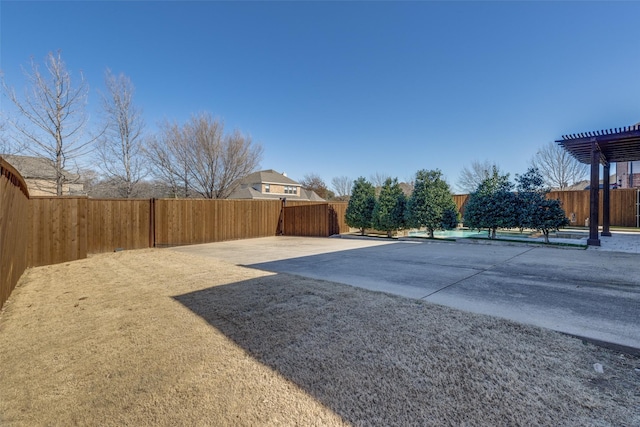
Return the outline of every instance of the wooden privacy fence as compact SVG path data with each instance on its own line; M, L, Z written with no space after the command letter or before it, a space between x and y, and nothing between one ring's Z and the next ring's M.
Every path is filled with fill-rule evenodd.
M260 237L273 236L277 234L278 226L282 204L281 200L206 200L184 199L159 199L154 201L154 226L155 234L154 239L156 247L197 244L203 243Z
M610 224L613 226L634 227L638 227L638 211L639 193L639 189L616 189L610 191ZM589 201L589 191L558 191L550 192L547 197L551 199L559 199L567 216L571 220L571 225L580 226L585 226L585 221L590 216ZM603 217L603 190L599 191L599 217L601 222Z
M640 195L640 190L636 189L616 189L610 191L610 223L613 226L632 227L638 227ZM570 221L572 226L585 226L585 221L590 216L589 201L589 191L581 190L573 191L553 191L547 194L547 198L552 199L559 199L566 214ZM464 207L469 198L469 195L454 195L454 201L463 217L464 214ZM599 202L599 218L603 218L603 191L600 189Z
M5 302L26 267L48 265L86 258L88 254L107 252L122 249L136 249L185 245L279 235L327 236L349 230L344 221L345 203L328 204L324 203L302 206L302 202L293 202L285 215L282 200L206 200L184 199L90 199L86 197L29 197L24 182L13 168L0 159L2 174L0 181L0 306ZM290 224L285 227L284 216L289 218Z
M345 215L347 203L319 203L317 204L311 204L288 206L283 207L283 234L293 236L325 237L350 231L345 221Z
M29 195L26 184L18 172L9 164L0 157L0 309L8 298L28 264L28 243L26 237L28 235L29 223L28 209Z

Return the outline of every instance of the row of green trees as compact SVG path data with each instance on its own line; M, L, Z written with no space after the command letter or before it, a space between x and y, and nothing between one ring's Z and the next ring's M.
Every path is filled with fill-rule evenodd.
M489 238L495 238L497 228L505 228L534 229L542 232L548 244L549 231L556 230L570 224L559 200L547 199L546 195L549 191L544 184L544 179L537 168L530 168L524 175L516 175L516 184L510 183L508 174L502 176L494 165L491 175L482 181L476 190L471 194L465 207L464 218L465 227L479 229L488 229Z
M409 197L404 194L397 179L386 178L377 198L374 186L363 177L358 178L354 183L345 218L350 227L359 228L363 236L367 227L386 232L390 238L394 231L406 228L425 228L433 239L434 231L456 228L459 220L459 214L451 193L450 188L439 170L421 170L416 173L413 191ZM470 196L465 208L464 223L467 227L480 230L487 229L489 238L495 238L497 228L505 228L534 229L542 232L548 244L549 231L558 229L569 224L559 200L551 200L546 197L549 190L545 187L543 177L537 168L530 168L524 175L516 175L515 185L509 181L509 174L501 175L495 165L490 175L482 181Z
M377 198L374 186L363 177L358 178L354 183L345 216L346 222L350 227L359 228L363 236L366 228L371 228L386 232L390 238L394 231L405 228L426 228L432 238L435 230L456 228L459 215L448 184L443 178L440 170L421 170L416 173L413 191L409 197L405 195L396 178L387 178L381 188Z

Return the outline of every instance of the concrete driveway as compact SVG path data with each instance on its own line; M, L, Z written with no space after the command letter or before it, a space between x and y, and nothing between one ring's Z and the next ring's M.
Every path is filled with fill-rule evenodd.
M237 264L268 271L301 275L424 300L468 311L501 317L628 348L640 354L640 254L493 243L414 241L390 241L383 239L271 237L173 248L177 251L221 259Z

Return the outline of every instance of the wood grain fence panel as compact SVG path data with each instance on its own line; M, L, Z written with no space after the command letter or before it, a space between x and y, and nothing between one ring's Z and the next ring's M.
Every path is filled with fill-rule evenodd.
M276 234L281 205L280 200L215 200L193 199L157 199L155 203L154 221L155 221L156 246L160 247L195 244L250 238L272 236Z
M611 192L611 202L610 221L612 225L616 225L628 227L637 227L638 223L636 203L637 203L638 191L637 189L620 189Z
M29 240L30 266L42 266L86 258L87 252L87 233L86 214L88 198L84 197L37 197L29 199L29 216L31 224Z
M19 173L9 164L0 157L0 308L4 305L24 271L28 266L29 204L27 187Z
M140 249L149 247L149 236L151 225L151 207L152 201L148 199L141 200L137 199L89 199L87 209L87 230L88 253L98 253L114 251L116 249Z
M291 236L324 237L329 236L329 203L322 204L305 205L291 206L284 207L284 235Z
M610 224L613 226L636 227L636 208L635 208L637 193L637 189L618 189L610 191ZM547 197L551 199L559 199L566 214L570 220L575 219L571 224L577 226L585 226L586 219L590 217L589 196L589 191L556 191L548 193ZM603 190L599 191L599 220L601 225L603 216Z
M452 196L455 204L460 214L461 218L463 218L465 205L468 201L469 197L468 193L464 195L454 195Z
M347 202L333 202L329 204L329 235L331 235L349 232L351 229L346 223L345 215L348 204Z

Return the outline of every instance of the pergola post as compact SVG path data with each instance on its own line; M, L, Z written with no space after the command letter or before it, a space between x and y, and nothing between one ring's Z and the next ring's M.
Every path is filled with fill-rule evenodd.
M601 235L604 236L611 236L610 229L609 231L610 225L610 166L608 162L606 162L603 167L603 216L602 220L603 228Z
M600 241L598 237L599 194L599 173L600 153L594 137L591 143L591 155L590 164L591 168L590 181L590 206L589 229L589 237L587 241L587 245L596 246L600 246Z

